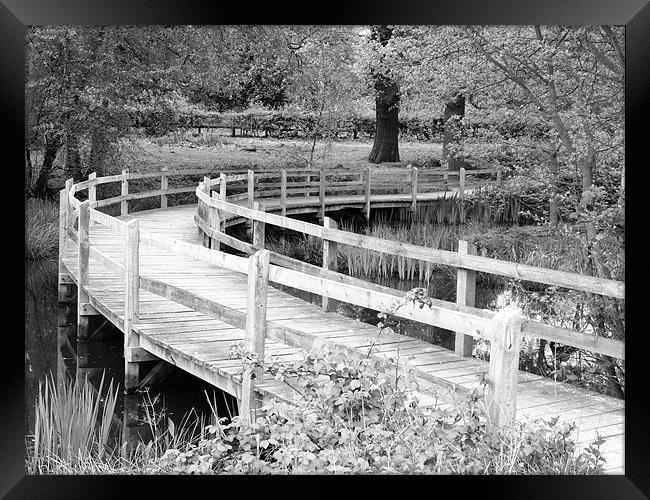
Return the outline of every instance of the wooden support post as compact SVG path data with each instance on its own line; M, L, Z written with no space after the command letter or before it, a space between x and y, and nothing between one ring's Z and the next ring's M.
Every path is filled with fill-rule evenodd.
M417 203L418 189L418 168L411 165L411 194L412 198L411 211L415 212Z
M476 275L476 271L458 268L457 275L457 282L456 303L460 305L471 306L475 306ZM470 335L466 335L457 332L455 335L455 353L460 356L467 357L472 357L473 345L473 337ZM460 240L458 244L458 250L459 256L466 255L476 255L476 247L464 240Z
M248 197L247 200L247 204L248 208L253 209L254 199L255 177L254 171L249 169L247 173L248 175L247 180L248 178L247 185L247 193ZM253 227L252 221L248 220L247 223L248 227L252 230L252 225Z
M168 191L168 175L167 177L168 168L164 167L162 170L161 181L161 191ZM161 194L160 203L160 208L167 208L168 204L168 198L166 192Z
M320 207L319 216L320 219L324 218L325 214L325 173L323 168L321 167L319 174L319 203Z
M121 194L121 196L126 196L129 194L128 175L128 170L124 169L126 170L122 170ZM121 215L123 216L128 214L128 200L123 200L121 203Z
M287 174L286 169L281 169L281 189L280 200L281 216L286 218L287 208ZM280 244L284 245L285 241L285 232L284 228L282 228L279 236L280 240Z
M203 204L203 210L199 214L203 220L209 222L210 212L210 208L208 204ZM203 188L208 197L212 196L211 195L210 178L204 175L203 182ZM208 234L203 232L203 246L211 249L211 239Z
M239 412L243 425L250 425L256 418L255 411L259 406L259 401L255 393L255 379L262 379L263 372L266 326L266 316L270 252L266 250L259 250L249 258L248 267L247 298L247 306L245 328L245 350L255 355L260 366L246 366L243 374L240 406Z
M459 197L461 201L464 200L465 194L465 183L466 173L465 169L462 167L460 168L459 177Z
M285 217L287 208L286 206L287 192L287 173L285 169L281 169L281 194L280 198L281 210L281 216Z
M139 228L138 219L133 219L126 224L125 245L125 268L124 285L125 289L124 302L124 352L134 347L139 347L139 336L133 332L133 326L137 323L139 316ZM136 389L139 383L139 363L127 360L128 356L125 355L125 379L124 384L126 392L131 392Z
M61 283L61 278L64 273L63 269L64 269L63 259L66 253L67 249L69 218L69 207L68 192L65 188L60 191L59 216L59 244L58 261L59 283Z
M305 178L306 185L307 185L305 193L305 196L308 197L310 196L310 191L309 191L311 187L311 177L308 173Z
M265 244L265 222L259 221L253 221L253 245L259 250L264 249ZM264 206L258 202L254 202L254 210L264 212L265 210Z
M461 166L459 174L459 189L460 215L460 223L464 223L465 219L465 208L464 204L465 192L465 169Z
M82 307L89 302L88 294L86 288L89 283L89 226L90 222L89 201L85 201L80 204L79 209L78 242L78 283L77 306L77 338L81 340L87 339L89 322L89 317L82 314Z
M210 229L217 231L221 231L221 224L220 220L219 211L216 207L208 206L208 222ZM216 250L221 250L221 245L219 240L215 238L211 237L210 240L210 244L209 248ZM216 191L212 195L212 200L218 200L220 195Z
M88 177L88 180L91 181L88 187L88 198L89 202L93 203L96 202L96 184L92 181L96 181L97 176L96 172L92 172Z
M490 360L488 374L488 393L487 398L488 412L491 422L501 428L507 428L515 423L519 355L523 317L521 309L515 305L511 305L497 312L492 318Z
M219 196L222 201L227 201L227 178L225 174L221 172L220 177L220 183ZM225 233L226 231L226 221L225 212L218 210L219 218L220 223L219 227L220 232Z
M338 271L337 260L337 243L323 239L323 261L322 265L323 269L330 270L337 272ZM336 311L337 301L323 294L322 299L322 311L327 312ZM337 229L337 222L328 217L323 217L323 227L328 228Z
M370 167L366 167L366 174L365 197L365 215L367 220L370 221L370 208L371 186L371 179L372 173Z

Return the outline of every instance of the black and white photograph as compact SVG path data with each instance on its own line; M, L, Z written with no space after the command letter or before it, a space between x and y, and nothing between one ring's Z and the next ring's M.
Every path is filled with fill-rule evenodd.
M625 476L626 468L626 303L625 299L626 25L610 24L101 24L27 24L24 31L25 363L24 469L26 475L326 475Z

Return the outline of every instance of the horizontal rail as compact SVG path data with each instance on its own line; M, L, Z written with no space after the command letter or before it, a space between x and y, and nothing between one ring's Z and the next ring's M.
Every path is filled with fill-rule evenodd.
M456 252L436 249L349 232L337 229L325 228L321 226L244 207L221 200L208 197L201 189L197 187L196 192L198 199L208 205L248 219L267 223L280 227L297 231L330 241L365 249L378 251L392 255L412 258L431 263L499 275L512 278L558 286L618 298L625 299L625 287L624 282L537 267L479 256L467 255L460 255Z
M202 181L198 187L186 187L156 190L125 195L105 200L91 201L90 220L122 232L126 223L95 209L107 202L117 203L127 200L180 192L195 192L200 203L240 217L311 235L332 242L350 245L426 262L557 286L624 299L624 282L547 269L473 255L439 250L347 232L252 209L210 197L205 193ZM271 281L282 285L309 291L377 310L394 305L403 292L373 284L272 252ZM493 312L433 299L432 304L438 315L431 316L410 306L402 306L397 316L453 330L468 335L489 338L489 324ZM624 360L624 342L544 324L529 320L523 323L522 333L614 357ZM140 242L173 252L188 255L203 261L246 274L247 259L187 243L166 238L140 230ZM250 255L258 248L211 228L207 222L195 214L195 223L209 236ZM87 180L69 186L68 197L71 217L76 213L81 202L74 196L76 192L93 185L123 181L125 174ZM128 178L141 178L180 175L196 175L215 171L215 169L187 169L144 173L130 173ZM123 266L92 246L90 252L94 259L116 272L123 270ZM248 182L248 174L225 175L226 182ZM72 241L78 242L77 232L69 226L67 231ZM220 178L208 180L210 188L222 182ZM320 170L298 172L316 176ZM354 182L354 189L363 188L363 182ZM474 173L490 173L485 171L467 171L468 175ZM458 173L440 171L444 175ZM267 179L278 175L269 173Z

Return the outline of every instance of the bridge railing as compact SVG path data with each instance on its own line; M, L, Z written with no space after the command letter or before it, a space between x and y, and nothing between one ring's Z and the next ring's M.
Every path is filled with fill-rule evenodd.
M490 363L488 388L491 402L502 402L490 406L493 419L500 423L513 421L516 396L516 379L512 379L518 356L518 343L522 334L529 335L624 359L623 342L521 319L520 312L495 312L474 308L466 298L471 295L471 273L485 272L580 290L616 298L624 298L624 283L529 266L472 255L470 251L448 252L338 230L326 216L322 226L266 212L253 196L253 209L233 203L227 193L229 182L249 181L250 173L231 176L222 175L217 179L205 178L195 190L200 209L195 218L199 228L208 236L210 247L213 239L256 256L263 255L265 224L270 224L319 237L323 240L325 261L322 268L269 252L268 281L322 295L327 299L338 300L377 310L387 310L396 316L455 331L458 336L480 337L491 341L493 350ZM96 207L129 201L128 185L119 196L104 200L96 200L96 185L109 182L123 182L130 179L161 176L161 184L168 171L98 178L94 176L76 185L69 180L61 196L61 232L78 245L80 301L88 281L90 255L125 278L125 314L124 318L126 371L132 373L131 379L137 379L137 362L146 358L131 327L138 320L138 296L140 288L147 290L244 328L247 321L241 313L210 302L171 285L140 275L138 251L140 244L148 244L247 274L251 281L250 260L188 243L165 238L139 230L137 221L125 222L98 211ZM399 303L402 292L337 273L332 256L338 243L376 250L458 268L465 281L465 302L453 303L431 299L429 308L425 309L414 303ZM124 237L125 253L122 263L109 257L88 243L88 229L91 221L111 227ZM225 234L224 222L230 215L251 221L254 233L252 245ZM271 329L265 333L285 342L301 342L290 334ZM420 378L443 385L454 386L447 381L419 373ZM136 194L141 197L167 195L160 189ZM88 200L77 200L75 193L88 188ZM69 239L64 237L59 246L64 249ZM186 175L198 175L196 169Z
M385 310L395 303L395 293L387 293L385 288L338 274L333 266L332 247L339 243L382 252L391 255L413 258L434 264L451 266L458 269L457 304L432 301L437 314L418 314L417 310L404 309L395 312L397 316L456 331L456 352L464 356L471 356L472 337L491 339L496 366L490 368L490 373L504 373L504 363L511 367L512 356L495 355L504 336L490 336L492 321L499 316L490 311L473 308L474 302L476 271L587 292L618 299L624 299L624 282L531 266L474 255L475 249L466 242L460 242L458 252L439 250L342 231L332 227L331 221L326 217L322 226L266 212L260 204L254 209L231 203L228 198L217 195L207 196L213 181L206 178L197 190L200 205L204 203L206 210L218 210L223 218L233 216L253 221L260 227L268 224L321 238L324 250L323 270L272 252L269 259L286 269L280 271L273 269L270 280L284 285L322 295L324 303L327 299L335 299L377 310ZM548 340L620 359L625 359L624 342L530 320L512 320L520 334ZM254 238L253 245L231 238L196 216L197 225L210 237L242 251L252 253L263 247L263 238ZM505 329L509 331L514 328L511 324ZM514 394L510 393L509 398L514 400ZM508 391L515 390L513 385Z
M432 192L449 191L451 196L455 193L463 200L467 189L475 189L500 182L500 172L495 169L488 169L451 172L439 169L419 169L410 165L405 168L393 168L367 167L362 170L352 170L348 168L314 169L281 169L275 172L256 172L249 170L246 175L226 176L228 199L233 202L245 200L250 209L256 201L267 199L279 200L281 214L285 215L292 198L301 198L300 206L320 206L319 214L322 219L326 204L335 203L343 197L348 200L353 196L362 197L358 201L364 204L366 218L370 217L370 200L377 201L382 195L386 195L385 201L396 195L410 198L412 211L416 208L419 195ZM210 181L210 188L216 181Z

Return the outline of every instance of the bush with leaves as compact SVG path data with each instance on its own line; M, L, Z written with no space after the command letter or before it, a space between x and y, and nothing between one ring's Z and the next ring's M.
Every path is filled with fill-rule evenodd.
M169 449L156 466L166 473L299 474L372 474L395 473L487 474L588 474L601 472L603 461L598 448L599 442L578 454L571 436L573 425L539 421L529 424L518 424L509 435L490 425L479 392L455 397L451 407L421 407L417 402L414 383L394 361L371 358L353 358L340 351L327 350L307 355L300 361L267 365L266 370L295 389L299 405L273 401L263 408L263 415L248 427L237 416L228 425L220 424L207 427L210 437L184 449ZM254 357L245 356L244 363L255 363Z

